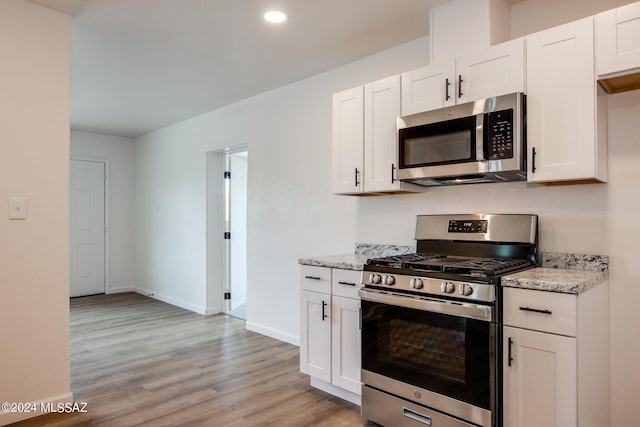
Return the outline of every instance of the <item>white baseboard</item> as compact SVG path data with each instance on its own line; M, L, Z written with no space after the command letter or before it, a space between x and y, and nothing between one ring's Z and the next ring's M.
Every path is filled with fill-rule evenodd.
M220 314L224 311L219 307L209 307L205 309L205 316L213 315L218 314Z
M246 329L255 332L268 336L275 339L289 343L293 345L300 346L300 340L298 336L295 336L254 322L246 321Z
M148 297L153 298L158 300L202 315L206 315L206 307L199 306L171 297L136 287L132 289L135 292Z
M136 292L135 288L131 287L114 287L116 288L111 288L106 291L105 293L108 294L112 294L130 292Z
M66 404L67 403L73 403L73 394L70 392L64 394L35 401L28 401L35 405L36 411L32 412L4 412L0 411L0 426L3 426L21 421L43 415L51 411L41 412L41 408L51 403L55 410L56 405L60 403ZM26 401L21 401L21 403L26 403Z

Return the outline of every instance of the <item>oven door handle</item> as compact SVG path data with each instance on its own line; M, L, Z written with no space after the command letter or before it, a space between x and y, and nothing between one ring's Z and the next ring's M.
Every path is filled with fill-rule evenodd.
M362 300L426 311L474 319L488 322L492 321L493 313L492 307L473 303L466 303L442 300L411 295L407 295L364 288L360 288L359 294Z

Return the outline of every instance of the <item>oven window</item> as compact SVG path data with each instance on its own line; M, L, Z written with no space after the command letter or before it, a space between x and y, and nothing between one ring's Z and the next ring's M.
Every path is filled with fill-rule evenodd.
M384 348L380 353L385 355L388 363L399 363L410 369L415 368L421 370L424 374L438 376L447 380L465 382L465 340L464 331L452 330L433 325L417 324L403 319L392 319L381 325L384 330L378 344ZM388 347L388 351L383 350Z
M463 162L475 160L475 149L476 117L472 116L448 121L402 129L399 132L401 168L428 166Z
M362 300L362 369L478 406L490 410L491 396L495 387L492 382L495 377L492 367L491 358L496 356L495 341L491 335L491 323L460 317L390 305Z

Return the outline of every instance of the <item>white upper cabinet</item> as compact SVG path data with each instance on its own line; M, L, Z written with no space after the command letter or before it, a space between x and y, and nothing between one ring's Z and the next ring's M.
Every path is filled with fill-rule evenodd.
M422 191L421 187L397 181L395 176L397 152L396 121L400 114L400 76L396 75L350 89L333 95L333 193L357 195L365 193L380 193Z
M379 192L400 190L400 182L395 180L396 158L397 149L396 144L396 120L400 113L400 76L397 75L364 85L364 184L365 192Z
M510 93L525 91L524 39L520 38L475 52L472 52L450 60L436 63L401 75L402 79L402 116L413 114L447 106Z
M333 193L346 194L362 193L364 189L362 182L363 160L364 106L364 93L363 86L339 92L333 95L333 133L332 137L333 149Z
M429 13L430 39L430 64L450 59L473 52L477 52L510 39L510 3L506 0L452 0L438 7L431 9Z
M640 2L637 2L601 13L596 16L597 28L596 50L597 54L597 71L602 84L608 92L613 93L640 88Z
M528 181L548 183L561 181L584 182L607 181L606 143L606 100L598 88L595 77L594 48L594 18L590 17L527 36L527 85Z

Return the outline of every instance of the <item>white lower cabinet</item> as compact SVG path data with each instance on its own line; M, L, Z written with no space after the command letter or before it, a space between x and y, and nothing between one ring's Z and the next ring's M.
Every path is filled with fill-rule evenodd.
M576 426L576 356L577 344L574 338L510 327L505 327L505 357L511 356L511 362L507 361L504 378L505 388L508 392L504 394L505 412L505 426L534 427L544 426L551 427Z
M301 266L301 322L300 345L300 371L311 376L311 385L355 403L360 404L361 384L360 380L361 358L360 321L360 300L358 294L361 272L352 270L332 269L324 267Z
M580 295L557 293L533 290L510 288L504 289L503 372L503 407L504 427L603 427L609 424L608 405L608 285L604 283Z

